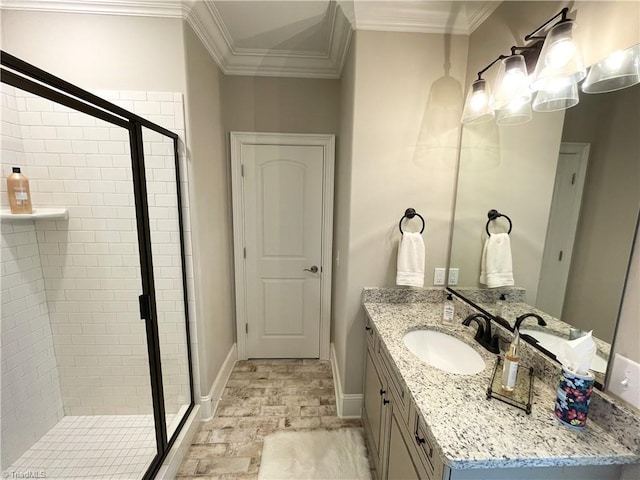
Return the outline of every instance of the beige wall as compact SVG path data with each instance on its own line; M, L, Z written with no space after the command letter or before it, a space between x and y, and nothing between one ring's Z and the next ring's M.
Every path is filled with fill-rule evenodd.
M347 58L344 65L341 80L340 115L340 127L337 144L335 179L333 259L332 307L331 340L335 349L337 368L342 378L335 379L336 383L342 382L343 373L346 369L347 329L344 321L348 304L348 299L359 295L356 290L348 294L349 280L348 274L350 259L349 254L351 198L354 119L356 73L355 71L358 36L353 35ZM344 383L339 386L344 389ZM358 345L357 338L354 343Z
M582 203L562 316L563 320L586 330L593 330L594 335L608 342L612 342L624 287L625 277L632 249L640 201L640 143L636 135L630 135L629 132L640 128L640 85L616 92L596 95L583 95L579 104L566 112L562 141L567 142L582 142L591 144ZM590 302L584 299L597 299Z
M338 129L339 99L340 80L267 77L225 76L222 81L223 97L222 110L227 131L336 134Z
M182 21L178 19L153 18L101 15L6 11L2 10L2 49L55 75L86 89L158 91L183 92L185 84L184 51L182 36Z
M229 163L225 151L225 137L221 115L221 91L222 75L215 63L189 26L184 24L186 87L187 143L191 194L193 245L196 264L194 270L196 285L195 300L197 307L198 350L200 370L201 395L206 396L235 340L233 273L233 252Z
M339 365L345 365L341 375L345 394L361 393L362 375L364 313L361 306L361 291L364 286L393 286L395 282L397 245L400 237L398 222L408 207L412 207L425 218L427 224L424 235L426 246L426 285L430 286L434 267L446 265L455 171L459 118L461 107L468 38L456 36L357 31L354 55L353 86L353 94L345 94L346 100L353 100L353 122L351 140L343 123L344 143L350 140L351 161L338 166L338 178L352 181L338 184L337 192L339 203L338 223L341 229L348 224L348 232L341 231L337 236L348 235L348 240L338 238L335 254L340 256L341 265L348 256L347 268L338 267L336 275L339 286L334 289L334 344ZM351 106L343 106L343 121L349 118ZM349 154L349 147L343 145L340 151ZM445 73L445 64L450 64L450 70Z

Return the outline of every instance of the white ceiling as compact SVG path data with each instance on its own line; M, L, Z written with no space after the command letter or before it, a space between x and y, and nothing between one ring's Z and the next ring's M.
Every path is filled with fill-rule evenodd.
M468 35L486 19L500 3L499 1L353 0L2 0L2 9L10 9L145 16L178 17L186 19L225 74L330 78L339 78L350 41L352 29L434 33L446 33Z

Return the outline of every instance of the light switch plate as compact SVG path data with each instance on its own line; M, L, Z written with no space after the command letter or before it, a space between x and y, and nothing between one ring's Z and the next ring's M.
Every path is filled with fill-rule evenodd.
M611 370L611 378L609 379L608 388L609 392L619 397L635 407L640 409L640 364L636 363L629 359L616 353Z

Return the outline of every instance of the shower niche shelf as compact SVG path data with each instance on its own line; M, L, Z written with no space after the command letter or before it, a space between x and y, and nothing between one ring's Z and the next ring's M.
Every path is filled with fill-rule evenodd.
M64 208L34 208L32 214L12 214L9 209L4 209L0 210L0 220L5 221L19 221L43 219L64 220L68 219L68 209Z

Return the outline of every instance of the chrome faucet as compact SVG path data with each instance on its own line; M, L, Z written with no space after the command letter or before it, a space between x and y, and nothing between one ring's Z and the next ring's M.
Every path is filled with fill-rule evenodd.
M547 325L543 318L539 315L534 313L526 313L522 315L521 314L518 318L517 316L514 327L514 331L519 331L521 325L523 321L530 317L536 318L539 326L545 326Z
M478 328L474 337L475 340L486 349L492 353L498 354L500 353L499 346L499 339L498 335L492 335L491 328L491 318L481 313L477 313L468 316L463 320L462 324L469 327L472 321L477 322ZM484 319L484 324L479 319Z
M586 335L589 332L576 327L570 327L569 340L574 340L578 338L580 338Z

